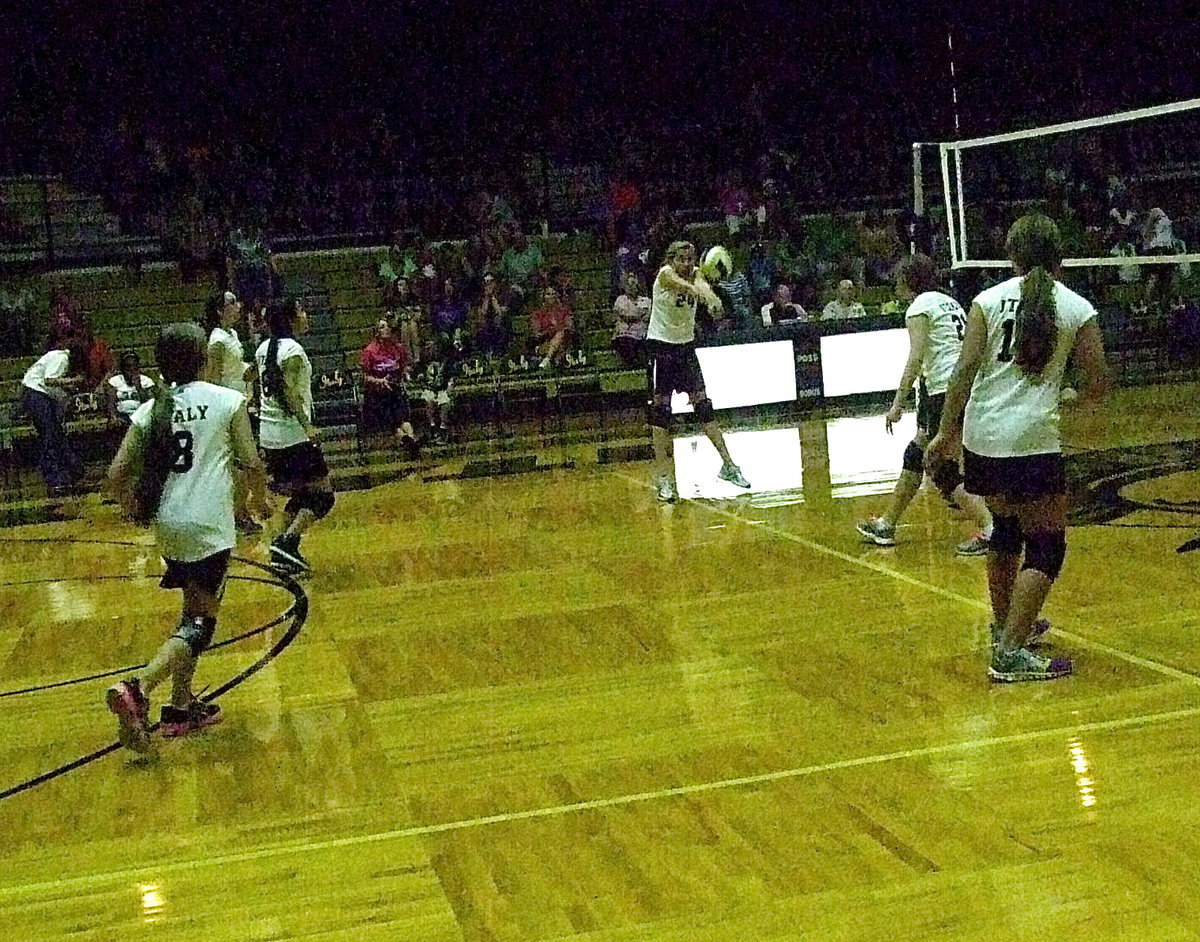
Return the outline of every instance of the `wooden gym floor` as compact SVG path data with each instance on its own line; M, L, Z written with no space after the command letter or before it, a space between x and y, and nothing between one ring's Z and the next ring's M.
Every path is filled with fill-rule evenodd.
M0 530L0 917L11 940L403 940L1184 939L1200 939L1200 620L1199 553L1175 552L1200 530L1196 385L1120 390L1095 421L1066 420L1077 512L1065 571L1048 604L1054 647L1078 656L1076 676L1047 684L991 686L986 679L983 561L953 557L964 526L932 495L919 496L893 550L862 545L852 523L883 506L903 443L873 418L741 432L730 444L758 492L728 500L712 490L716 458L707 444L678 443L683 504L656 505L644 462L599 466L583 452L547 451L542 471L497 477L409 480L344 496L304 547L318 571L297 587L248 562L235 563L215 649L202 660L198 681L222 692L226 723L139 763L113 747L113 722L101 703L107 674L144 661L172 625L178 595L154 588L159 562L147 537L95 502L84 520ZM241 546L244 560L263 560L263 543Z

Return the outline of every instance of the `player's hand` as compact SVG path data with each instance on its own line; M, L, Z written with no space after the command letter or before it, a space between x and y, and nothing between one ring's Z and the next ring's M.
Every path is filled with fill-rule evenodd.
M931 470L938 464L952 461L957 463L960 444L956 438L940 432L926 446L924 458L924 466L926 470Z
M903 414L903 409L899 406L893 406L885 415L885 427L888 434L894 434L893 426L901 421Z

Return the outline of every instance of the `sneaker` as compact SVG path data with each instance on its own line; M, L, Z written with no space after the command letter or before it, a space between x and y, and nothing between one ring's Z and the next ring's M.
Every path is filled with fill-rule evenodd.
M213 702L206 702L195 699L185 709L168 705L162 707L160 717L160 731L164 737L173 738L188 735L219 723L223 718L220 706Z
M718 476L720 479L742 488L750 488L750 484L744 477L739 467L733 463L723 464Z
M973 537L958 544L956 548L956 555L962 557L975 557L986 556L989 550L989 540L980 533L976 533Z
M1021 647L1005 654L997 650L993 654L988 670L989 677L995 682L1015 682L1048 680L1072 674L1073 664L1070 659L1043 657L1034 653L1027 648Z
M311 568L310 564L299 552L299 537L282 534L272 541L270 547L270 555L273 565L286 571L297 572L308 572Z
M118 717L118 739L123 746L135 752L144 753L150 750L149 711L149 703L136 678L116 683L106 693L107 708Z
M881 546L892 546L896 545L895 534L895 527L886 523L882 518L872 517L857 524L856 529L865 539Z
M661 477L655 480L654 485L657 499L662 502L667 503L675 503L678 499L678 495L675 483L670 479L666 477Z
M1043 643L1044 637L1051 627L1047 619L1039 619L1034 622L1029 635L1023 646L1031 649L1039 646ZM1000 632L1000 626L994 623L990 626L991 644L994 649L999 640Z

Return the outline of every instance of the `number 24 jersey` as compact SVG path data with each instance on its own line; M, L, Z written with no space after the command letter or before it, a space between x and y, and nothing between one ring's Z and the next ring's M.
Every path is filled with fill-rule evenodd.
M232 463L233 451L231 426L234 416L246 401L242 393L201 381L174 386L173 459L155 521L158 544L165 558L185 562L195 562L235 546ZM153 402L148 402L139 407L132 417L132 424L145 432L149 427Z
M983 312L988 332L984 354L964 415L963 445L973 453L989 457L1012 457L1061 452L1059 397L1064 370L1080 328L1097 314L1090 302L1056 280L1054 287L1057 333L1055 349L1041 376L1031 377L1015 364L1015 324L1021 301L1021 277L1014 277L984 291L974 299Z

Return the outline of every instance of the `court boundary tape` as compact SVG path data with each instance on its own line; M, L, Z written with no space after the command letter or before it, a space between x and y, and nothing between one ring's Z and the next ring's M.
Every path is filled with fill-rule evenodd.
M59 892L109 883L121 883L143 879L160 880L162 876L297 854L316 853L350 847L394 841L614 807L621 807L657 800L797 779L824 773L992 747L1057 738L1074 739L1085 733L1109 732L1200 717L1200 706L1093 722L926 746L744 776L565 804L339 838L272 845L242 852L164 861L121 870L109 870L52 880L0 886L0 899Z
M706 501L687 501L695 506L711 513L767 533L784 540L795 543L813 551L889 577L896 580L987 613L991 613L990 603L961 594L867 559L864 559L766 522L748 520L742 515ZM1052 629L1054 634L1078 645L1193 686L1200 686L1200 674L1191 673L1115 647L1056 626ZM640 488L647 488L651 486L641 479L621 471L611 471L610 474Z

